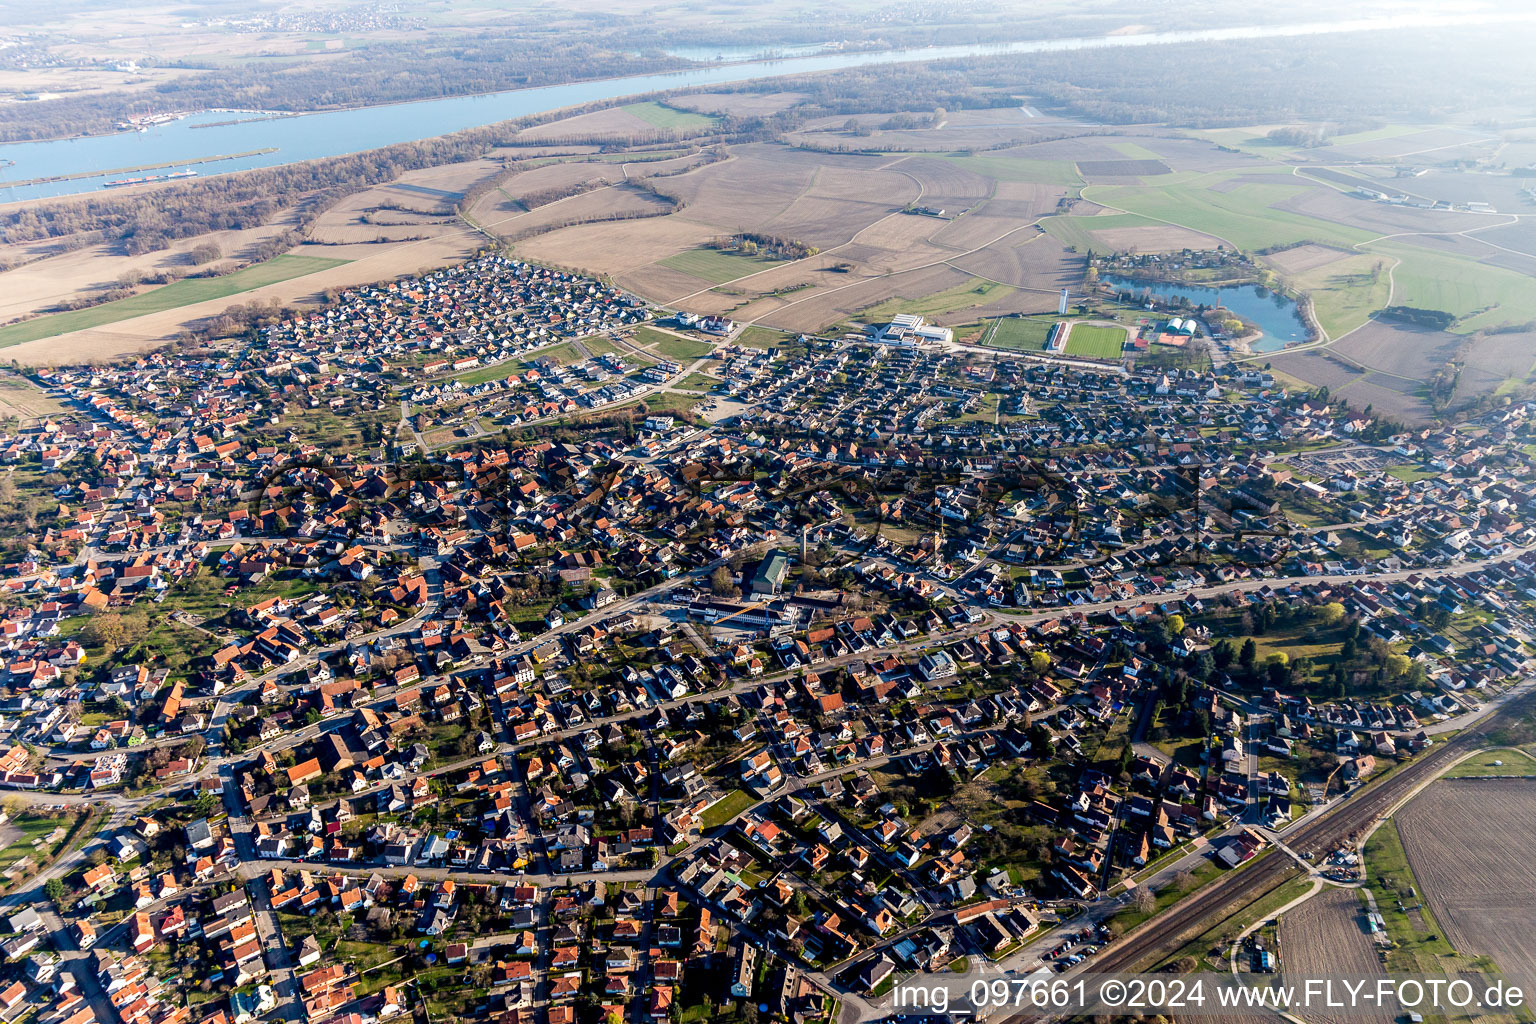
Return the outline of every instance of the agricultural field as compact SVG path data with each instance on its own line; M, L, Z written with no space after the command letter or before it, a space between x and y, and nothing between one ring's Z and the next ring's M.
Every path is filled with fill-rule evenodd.
M1401 262L1392 272L1394 284L1393 299L1394 304L1445 311L1459 318L1451 330L1461 333L1509 324L1524 324L1536 318L1536 300L1527 275L1453 255L1393 241L1372 244L1369 251L1382 253Z
M677 254L659 261L663 265L712 283L721 284L780 265L784 261L766 258L761 258L708 248L699 248Z
M625 105L622 110L645 123L664 130L695 131L709 130L718 124L717 118L655 102L642 102Z
M991 281L979 281L973 285L969 283L915 300L903 299L891 299L863 311L860 315L869 322L884 322L899 314L918 314L930 319L947 314L989 304L1013 294L1014 288Z
M1387 305L1392 287L1388 272L1392 261L1375 253L1356 253L1344 255L1322 248L1334 257L1305 266L1299 258L1291 263L1295 270L1286 274L1285 282L1292 290L1312 296L1314 314L1328 337L1337 338L1366 324L1373 313ZM1323 247L1302 247L1316 250Z
M204 244L216 245L224 257L205 266L222 270L232 269L239 261L248 260L254 251L297 225L296 217L290 212L261 227L213 232L178 240L164 249L131 255L109 244L85 244L74 247L76 238L14 245L0 245L0 259L16 265L0 274L0 320L10 320L59 308L60 304L84 299L116 285L119 280L167 273L186 274L195 268L189 251Z
M1115 360L1120 358L1127 338L1126 328L1083 323L1073 324L1064 349L1067 355L1099 359Z
M347 261L315 256L284 254L262 263L222 277L177 281L131 297L79 310L47 315L0 328L0 348L117 322L210 300L227 297L279 282L312 274L341 265Z
M1339 975L1361 979L1385 976L1375 942L1365 930L1364 906L1353 889L1328 887L1282 917L1279 927L1279 954L1285 971L1301 976ZM1345 1024L1367 1021L1377 1024L1395 1024L1396 1015L1386 1008L1367 1015L1357 1008L1343 1015L1317 1010L1308 1012L1305 1017L1309 1024Z
M1301 242L1317 242L1345 247L1371 240L1370 232L1279 209L1279 205L1314 186L1299 178L1295 184L1245 182L1220 192L1206 184L1184 184L1153 187L1133 186L1087 186L1083 191L1084 197L1109 208L1137 214L1158 221L1183 226L1221 239L1245 251Z
M1437 781L1408 803L1395 818L1409 865L1446 938L1460 955L1491 957L1498 969L1530 978L1536 971L1536 936L1529 924L1536 919L1536 866L1529 853L1530 822L1536 819L1536 785L1521 779L1460 779Z

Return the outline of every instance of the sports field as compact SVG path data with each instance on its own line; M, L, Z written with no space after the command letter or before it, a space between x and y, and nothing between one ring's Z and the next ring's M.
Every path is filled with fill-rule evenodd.
M1054 319L1042 320L1009 317L995 319L982 338L983 345L1014 351L1035 351L1042 350Z
M0 347L51 337L237 294L279 282L323 271L351 261L312 256L285 254L222 277L185 279L127 298L84 309L46 315L0 328Z
M1075 324L1070 331L1065 348L1066 355L1103 359L1118 359L1121 355L1126 337L1126 332L1123 328L1086 324Z
M660 264L715 284L724 283L780 265L784 261L746 256L707 248L700 248L682 252L659 261Z
M713 128L718 122L715 118L675 108L656 102L643 102L627 105L623 108L626 112L656 127L664 129L689 130Z

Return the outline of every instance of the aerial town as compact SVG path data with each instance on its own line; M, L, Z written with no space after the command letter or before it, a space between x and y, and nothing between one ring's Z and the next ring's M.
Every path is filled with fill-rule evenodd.
M973 348L912 318L855 336L802 336L764 347L731 322L675 316L600 281L490 252L446 269L343 292L322 308L249 329L236 343L30 372L68 410L0 436L7 510L22 516L2 566L5 920L0 1016L49 1024L242 1024L259 1019L356 1024L402 1018L534 1024L879 1020L898 977L982 965L1025 974L1087 963L1159 909L1271 854L1387 774L1406 773L1507 695L1530 669L1536 582L1536 406L1514 403L1452 427L1403 429L1252 368L1124 368ZM1331 843L1329 872L1349 874L1348 840ZM672 389L702 373L693 403Z

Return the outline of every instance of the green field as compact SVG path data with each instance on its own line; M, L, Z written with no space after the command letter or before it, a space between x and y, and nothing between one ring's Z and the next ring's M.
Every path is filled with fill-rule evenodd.
M769 269L784 262L780 260L748 256L714 249L700 248L679 253L660 261L660 265L675 269L715 284L720 284Z
M983 156L959 153L943 154L943 159L979 174L1002 181L1039 183L1071 186L1081 184L1082 180L1072 161L1061 161L1015 158L994 153Z
M1328 335L1334 338L1367 322L1371 314L1386 306L1391 286L1387 271L1393 265L1390 258L1369 253L1360 253L1287 277L1286 281L1294 290L1311 296L1315 315Z
M996 319L981 340L983 345L1015 351L1041 351L1055 319L1045 320L1008 317Z
M1531 288L1529 278L1512 271L1452 255L1396 242L1381 242L1368 246L1367 251L1402 261L1392 272L1394 284L1393 303L1397 305L1440 310L1462 319L1450 329L1456 333L1467 333L1511 323L1522 324L1536 319L1536 291Z
M642 102L627 105L622 108L633 116L655 127L670 130L703 130L717 126L718 120L712 117L672 107L656 102Z
M1082 324L1077 324L1072 327L1065 348L1065 353L1069 355L1103 359L1118 359L1121 355L1126 337L1126 332L1123 328Z
M481 366L456 375L452 378L466 385L473 385L492 380L500 380L512 375L521 373L523 369L522 364L515 360L508 360L489 366Z
M794 341L795 336L787 333L769 328L755 326L751 326L744 329L733 339L734 343L746 347L761 349L777 348L782 347Z
M1346 248L1373 238L1373 233L1277 208L1279 204L1315 186L1307 182L1294 185L1243 183L1226 192L1214 191L1206 182L1155 187L1131 186L1092 186L1083 190L1084 198L1117 209L1210 234L1246 251L1309 241Z
M1066 245L1081 251L1092 249L1102 252L1112 248L1108 244L1099 240L1093 235L1093 231L1135 227L1162 226L1160 221L1133 214L1112 214L1097 216L1052 216L1043 219L1039 224L1046 232Z
M719 378L703 373L692 373L688 377L677 383L677 388L702 391L709 391L720 383Z
M0 328L0 347L8 346L117 322L148 314L169 310L208 300L222 298L282 281L313 274L351 261L321 257L286 254L222 277L185 279L127 298L84 309L48 315Z
M703 342L681 337L665 336L652 350L665 357L682 362L698 359L708 355L713 351L713 346Z
M1013 287L990 281L979 281L961 285L917 299L893 298L861 311L860 317L870 322L884 322L899 314L915 314L927 317L932 317L989 304L1011 295L1016 291Z
M700 823L702 829L709 829L717 826L743 812L755 802L754 796L747 791L738 789L728 794L703 812Z
M1521 749L1504 747L1479 752L1446 773L1446 778L1467 778L1509 776L1536 776L1536 757Z
M650 395L640 400L649 414L672 415L680 419L695 421L694 409L702 402L700 395L671 391L662 391ZM628 408L627 403L616 408Z
M1163 160L1162 155L1133 141L1119 141L1112 143L1112 148L1127 158L1134 159Z
M653 352L662 357L679 361L689 361L703 357L713 351L713 346L704 342L645 327L638 327L633 340L637 345L646 346Z

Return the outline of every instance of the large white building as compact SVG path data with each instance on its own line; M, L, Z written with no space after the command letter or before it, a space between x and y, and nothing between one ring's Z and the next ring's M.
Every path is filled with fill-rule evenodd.
M922 316L911 314L900 314L892 318L891 322L879 328L875 334L875 340L889 344L919 344L931 342L950 342L954 336L950 328L927 324Z

